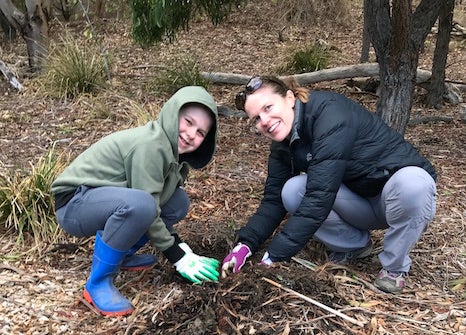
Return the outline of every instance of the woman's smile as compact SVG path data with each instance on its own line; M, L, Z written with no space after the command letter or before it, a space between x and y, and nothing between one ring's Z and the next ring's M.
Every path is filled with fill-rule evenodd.
M268 130L269 133L271 133L279 126L280 122L281 121L278 121L274 123Z

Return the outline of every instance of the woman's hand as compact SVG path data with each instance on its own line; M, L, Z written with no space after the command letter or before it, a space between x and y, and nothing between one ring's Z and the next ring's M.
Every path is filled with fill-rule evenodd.
M238 243L232 251L224 258L222 266L222 278L225 278L231 269L233 273L239 272L245 263L248 257L252 255L250 248L246 244Z

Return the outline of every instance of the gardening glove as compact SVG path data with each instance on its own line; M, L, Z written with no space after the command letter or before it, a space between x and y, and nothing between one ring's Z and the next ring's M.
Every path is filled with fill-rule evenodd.
M196 284L200 284L204 281L218 281L219 273L217 270L218 264L219 266L219 261L213 258L211 258L200 256L192 252L191 248L184 242L179 244L180 248L185 251L185 255L178 261L174 265L178 273L185 278L192 282Z
M260 265L263 265L267 267L271 267L273 265L273 261L271 260L268 252L265 252L265 253L262 258Z
M232 269L233 273L239 272L245 263L247 258L252 255L250 248L246 244L238 243L232 251L224 258L222 266L222 278L225 278L230 268Z

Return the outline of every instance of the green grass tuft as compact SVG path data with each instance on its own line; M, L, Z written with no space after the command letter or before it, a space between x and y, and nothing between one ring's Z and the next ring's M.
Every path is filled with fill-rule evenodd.
M60 41L51 45L49 54L47 58L44 62L44 73L38 78L39 86L39 90L46 96L57 98L74 98L84 93L92 93L105 86L109 71L108 57L100 52L99 47L88 40L88 45L83 45L72 37L69 33L65 33L60 39Z
M51 184L66 165L67 161L64 157L56 154L52 148L47 154L39 159L36 165L31 164L31 168L30 172L17 170L7 175L0 175L0 220L5 223L6 228L13 231L17 236L16 244L24 244L26 237L32 237L33 241L31 248L39 251L57 239L61 232L55 218L54 205L54 201L51 191Z
M280 74L296 74L312 72L324 69L328 66L331 59L332 54L330 50L325 45L316 44L312 46L305 49L299 50L292 53L285 65L278 68L277 71Z
M186 86L201 86L208 90L212 86L212 82L202 76L197 63L183 58L174 61L172 67L167 68L163 68L152 82L148 84L148 90L154 90L159 94L165 96L171 96L179 89Z

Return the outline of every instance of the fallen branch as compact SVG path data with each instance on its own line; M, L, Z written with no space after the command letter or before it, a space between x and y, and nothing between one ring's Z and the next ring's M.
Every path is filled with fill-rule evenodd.
M315 300L293 290L274 281L270 279L263 277L262 278L263 280L285 291L293 294L300 298L317 306L331 313L344 319L345 320L357 325L361 327L364 327L364 323L360 321L346 315L337 310L334 309Z
M409 121L409 125L412 126L420 124L422 124L434 122L441 122L450 123L454 121L455 120L451 117L435 116L428 116L424 117L416 117Z
M313 72L279 77L281 79L292 77L296 79L300 85L302 85L334 80L358 77L379 77L379 63L362 63L353 65L339 67L321 70ZM247 75L215 72L201 72L201 75L205 78L215 83L231 84L242 85L247 83L251 76ZM429 80L432 73L426 70L418 69L416 81L419 83L425 82Z
M0 70L4 75L8 81L13 87L19 91L21 91L23 90L23 86L22 85L15 76L12 71L8 68L4 62L0 60Z

